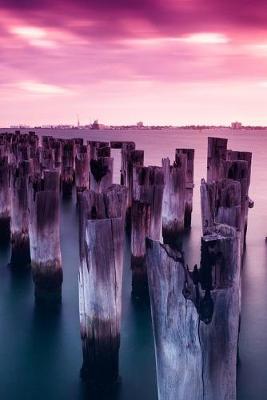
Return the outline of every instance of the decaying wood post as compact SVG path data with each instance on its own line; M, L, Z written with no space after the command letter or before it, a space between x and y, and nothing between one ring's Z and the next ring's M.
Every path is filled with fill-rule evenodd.
M217 225L213 233L202 238L201 255L201 266L199 270L195 267L193 272L189 272L184 266L182 257L178 250L158 242L147 239L147 267L156 359L158 394L159 400L193 399L202 400L236 400L236 376L239 324L240 320L240 234L235 228L224 225Z
M118 380L121 313L121 302L124 232L124 222L126 206L126 188L119 185L115 185L103 193L96 193L92 191L86 191L80 194L80 257L79 280L79 298L80 320L83 355L83 365L81 371L81 375L84 380L102 385Z
M62 162L61 169L61 185L63 196L71 196L74 182L74 145L73 141L70 140L63 144Z
M202 361L202 355L199 338L199 318L197 310L191 299L187 299L184 294L187 282L187 273L184 267L181 253L177 250L153 240L147 239L147 268L155 350L157 379L158 397L159 400L176 400L180 399L197 400L203 400Z
M232 161L228 160L223 163L224 165L224 177L235 180L240 182L241 188L241 254L243 254L243 249L246 244L246 237L248 218L249 199L248 195L249 185L249 171L248 162L243 160L236 160Z
M228 139L220 138L208 137L208 144L207 167L207 182L210 183L218 180L223 177L223 161L225 161L227 157L227 143Z
M202 179L200 188L201 196L201 205L202 227L203 235L212 234L216 223L225 224L234 227L240 231L241 227L241 189L240 182L229 179L224 179L216 182L206 183L204 179Z
M61 289L63 278L60 243L60 224L59 179L59 175L58 171L44 171L44 179L35 176L30 180L28 201L30 213L30 224L29 228L30 236L30 240L31 260L33 279L35 286L35 297L37 302L48 303L61 303Z
M89 160L88 149L86 145L82 145L78 151L75 160L75 182L77 194L87 189L89 189Z
M0 242L5 241L10 238L10 216L11 211L10 184L10 167L8 161L8 156L1 156L0 159Z
M162 212L162 231L164 243L178 244L181 234L184 230L185 204L186 180L186 173L187 157L184 153L177 155L177 162L179 157L179 163L175 162L171 167L169 159L162 159L162 163L164 174L165 187L164 188Z
M129 186L128 185L128 178L127 174L128 168L128 153L133 150L135 150L135 143L133 142L124 142L122 143L121 152L121 182L120 180L121 185Z
M86 143L88 143L90 151L89 158L91 160L96 160L98 157L98 153L97 155L99 149L109 147L109 142L93 141L89 141ZM110 157L109 155L108 157ZM105 153L105 150L104 151Z
M29 234L28 230L29 226L29 216L27 199L28 191L28 179L31 172L31 163L28 161L20 161L18 167L12 166L11 179L11 183L10 187L11 191L11 227L10 225L11 233L11 257L10 264L15 267L20 266L29 266L30 262L30 255Z
M131 257L132 279L132 294L136 297L146 297L148 292L147 287L147 276L145 260L146 247L145 242L146 237L156 240L160 240L161 236L162 216L162 205L164 185L164 173L162 167L156 167L151 166L147 167L134 167L133 174L133 196L131 214Z
M176 164L179 165L179 161L180 159L178 155L179 154L184 154L187 156L186 163L186 177L185 198L185 207L184 224L184 228L187 229L191 227L191 220L193 205L193 199L194 177L194 156L195 150L193 149L176 149L176 153L175 158Z
M203 237L201 248L201 267L199 272L201 285L201 289L205 291L205 295L199 304L200 323L199 332L203 361L203 371L202 375L204 390L204 400L236 400L236 376L240 312L240 235L235 228L224 225L219 225L214 233ZM202 322L208 320L209 323ZM212 318L209 317L212 312Z
M144 151L142 150L132 150L128 152L127 165L127 173L126 178L128 190L128 194L127 205L128 208L131 208L132 204L133 194L133 179L134 167L142 167L144 164Z
M90 162L90 189L99 192L103 191L112 185L113 179L113 158L107 157L101 157L97 159L91 159Z

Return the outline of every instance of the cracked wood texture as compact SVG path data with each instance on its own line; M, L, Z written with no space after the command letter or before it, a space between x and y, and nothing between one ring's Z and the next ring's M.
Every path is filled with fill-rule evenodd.
M208 143L207 166L207 183L211 183L219 180L223 177L223 163L227 158L227 144L228 140L223 138L219 138L209 137L208 139Z
M105 190L112 185L113 179L113 158L109 157L101 157L97 159L91 159L90 162L90 189L95 191L95 192L99 193Z
M202 363L202 356L198 332L199 326L199 317L195 306L192 301L185 298L183 292L186 276L181 254L177 251L172 249L168 246L153 240L147 239L147 268L151 309L154 339L156 362L158 397L159 400L203 400Z

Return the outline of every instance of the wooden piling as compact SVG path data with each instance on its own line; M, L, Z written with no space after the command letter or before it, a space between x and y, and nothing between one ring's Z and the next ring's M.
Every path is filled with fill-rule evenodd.
M81 371L81 378L95 385L109 385L118 379L119 369L120 326L121 322L121 301L123 258L124 228L124 222L126 206L126 188L119 185L115 185L103 193L96 193L92 191L86 191L80 194L80 236L79 298L80 320L83 355L83 365Z
M223 176L223 163L227 157L227 144L228 140L223 138L209 137L208 140L208 144L207 167L207 183L210 183L214 181L220 180Z
M152 320L156 361L157 382L158 396L158 400L175 400L180 399L199 400L203 400L202 361L202 356L198 332L199 326L199 318L197 310L192 301L184 296L184 292L186 287L187 277L186 271L184 267L182 254L177 250L153 240L147 239L147 253L146 257Z
M81 146L75 158L75 182L77 195L79 194L78 193L83 191L87 189L89 189L89 158L88 149L86 145L82 145L84 146Z
M240 235L235 228L224 225L219 225L215 233L203 237L201 248L201 264L200 273L201 289L206 292L205 296L199 304L200 319L199 332L203 361L203 370L202 374L204 389L204 400L236 400L236 377L237 363L238 341L240 318Z
M145 242L146 236L159 241L161 237L162 215L162 205L164 185L164 173L162 167L142 167L138 166L133 168L133 196L131 214L131 257L132 279L132 293L134 297L141 298L146 297L148 293L147 284L147 276L145 260L146 247Z
M176 164L179 165L179 154L184 154L187 156L186 163L186 173L185 196L185 207L184 224L184 228L188 230L191 226L191 219L193 207L193 199L194 177L194 156L195 150L193 149L176 149L176 153L175 158Z
M107 157L101 157L97 159L91 159L90 164L90 189L99 192L106 190L108 187L112 185L113 179L113 158Z
M28 181L31 170L31 163L28 161L20 161L17 167L12 165L11 178L11 183L10 187L11 193L11 222L10 226L11 232L11 258L10 263L12 267L30 266L30 256L29 233L28 229L29 227L29 215L27 199L28 193Z
M35 296L37 303L53 304L57 304L61 302L61 289L63 278L60 243L60 223L59 186L59 175L58 171L45 171L43 180L39 177L35 177L30 180L28 201L30 213L30 238L31 260L33 279L35 286Z
M179 163L175 162L171 167L169 158L162 160L162 165L163 167L165 184L163 197L162 218L162 231L164 243L174 244L178 244L185 225L185 207L186 179L187 157L185 154L179 154L176 158L179 156Z
M8 156L1 156L0 159L0 242L5 242L9 239L10 235L10 222L11 209L10 186L10 167L8 161Z

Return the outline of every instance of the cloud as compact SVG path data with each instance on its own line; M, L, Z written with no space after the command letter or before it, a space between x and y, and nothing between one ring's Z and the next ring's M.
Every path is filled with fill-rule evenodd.
M70 91L66 88L50 84L32 81L22 81L17 84L18 88L23 90L34 94L49 95L61 95L70 93Z

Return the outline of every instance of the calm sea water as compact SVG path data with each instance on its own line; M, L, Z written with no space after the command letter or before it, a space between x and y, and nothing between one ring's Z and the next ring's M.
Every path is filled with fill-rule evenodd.
M79 372L82 362L81 346L79 330L78 295L77 273L79 264L77 213L74 200L62 202L61 213L61 237L64 277L62 307L53 314L35 309L33 286L30 273L13 273L8 266L10 251L9 247L0 247L0 398L6 400L24 399L29 400L80 400L90 398L79 377ZM147 131L86 131L82 130L58 131L40 130L39 134L52 134L63 137L82 137L93 140L132 140L136 142L137 148L145 150L145 165L160 165L162 157L169 156L173 161L175 148L180 147L195 147L195 178L194 207L191 231L184 240L184 247L186 259L189 265L199 263L201 230L199 184L202 177L206 177L206 153L208 136L217 136L229 138L228 148L253 152L252 174L250 196L255 202L255 208L250 210L246 253L243 270L242 319L240 342L240 365L238 369L238 400L266 400L267 386L267 248L265 242L267 231L267 131L232 131L228 129L220 130L187 131L177 130ZM112 400L157 399L154 352L149 308L132 303L130 294L131 286L129 243L126 243L123 291L123 308L120 359L120 368L121 382L115 391L106 397ZM114 150L115 164L115 181L119 176L119 153Z

